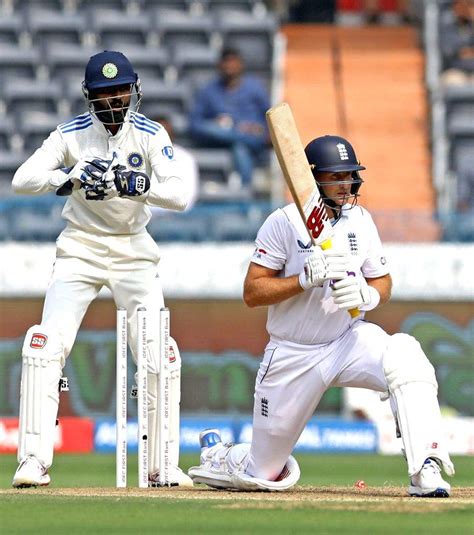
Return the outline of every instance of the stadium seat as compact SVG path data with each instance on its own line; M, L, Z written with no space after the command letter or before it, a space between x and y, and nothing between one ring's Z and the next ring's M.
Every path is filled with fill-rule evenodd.
M19 45L20 36L22 31L22 17L17 13L13 13L6 16L0 16L0 43L11 44L11 43Z
M121 11L119 10L125 11L129 6L134 4L137 5L138 0L75 0L79 2L79 8L87 10L91 8L96 9L107 9Z
M58 125L64 122L67 118L61 115L55 114L50 114L42 112L37 112L25 113L27 112L21 114L19 121L19 129L23 137L24 143L24 149L27 154L31 154L35 150L41 146L44 140L48 137L50 133L56 129Z
M275 17L269 14L262 18L257 18L250 14L244 12L227 10L222 10L217 13L216 20L217 29L221 32L225 45L237 48L241 53L248 68L266 68L271 69L273 54L273 43L274 35L278 27L277 22Z
M230 151L226 149L210 148L198 148L192 147L190 150L196 159L199 169L201 182L209 181L226 186L229 176L233 170L233 164L232 155Z
M169 64L169 55L167 50L163 48L146 47L127 45L121 47L120 51L124 53L129 59L140 78L157 79L164 79L167 68Z
M152 8L161 7L176 9L183 10L181 11L189 10L193 5L197 4L201 0L139 0L140 5L143 10Z
M36 76L38 67L40 63L40 52L36 49L25 49L17 47L17 46L0 43L0 71L2 74L2 79L5 80L12 76L19 77L26 77L33 78Z
M78 0L34 0L34 6L38 8L59 11L63 10L67 10L71 11L78 6L77 5ZM19 12L31 6L33 2L30 0L5 0L13 5L15 12Z
M156 105L160 105L167 108L169 113L179 113L184 114L187 110L191 95L189 86L183 81L176 83L166 83L159 80L141 77L141 84L143 93L142 106L146 106L150 107Z
M96 34L98 43L105 49L114 49L121 50L122 45L145 45L151 30L151 25L149 17L145 14L139 13L125 13L122 11L113 10L95 9L89 12L89 28Z
M203 0L203 2L207 7L207 9L214 11L220 8L230 9L242 11L250 13L251 12L265 12L266 10L264 2L259 0Z
M14 121L12 116L8 115L2 117L0 121L0 152L8 151L11 147L11 137L13 134L15 129L14 126Z
M14 174L20 165L26 160L27 156L23 153L12 151L0 151L0 182L4 184L9 184L9 188L11 191L11 183Z
M206 82L216 75L216 68L219 57L217 50L206 46L191 46L181 46L175 50L174 56L174 63L177 69L179 79L190 83L194 90Z
M86 29L86 20L84 14L80 12L76 13L64 12L56 10L48 10L32 7L27 10L25 20L27 27L32 36L33 42L40 46L43 42L59 44L68 43L79 44Z
M63 87L64 101L68 104L71 117L81 114L87 111L88 106L82 90L82 82L84 78L84 73L80 74L81 75L73 74L63 78Z
M3 87L3 98L8 109L18 114L24 111L35 111L54 112L58 111L58 106L59 102L62 97L62 91L59 82L53 80L49 81L40 81L22 78L9 77L6 81Z
M209 230L208 228L209 224L206 218L193 210L187 213L175 213L164 210L163 212L155 213L147 227L148 232L152 235L155 240L159 242L170 241L204 241L208 238Z
M45 62L49 69L49 75L51 79L65 79L74 76L83 80L86 65L90 57L99 51L97 48L87 47L71 44L65 44L59 47L53 43L46 45Z
M157 29L161 45L173 50L182 45L209 45L213 28L213 18L205 14L199 15L193 15L185 11L174 9L161 8L154 11L153 20L154 25Z

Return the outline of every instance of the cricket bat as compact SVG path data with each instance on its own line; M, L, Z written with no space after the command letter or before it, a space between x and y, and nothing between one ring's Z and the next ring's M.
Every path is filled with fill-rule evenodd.
M334 231L327 214L303 147L290 106L284 102L269 109L266 113L266 117L274 149L288 187L314 246L318 246L325 250L331 248ZM349 311L353 319L360 314L357 308Z

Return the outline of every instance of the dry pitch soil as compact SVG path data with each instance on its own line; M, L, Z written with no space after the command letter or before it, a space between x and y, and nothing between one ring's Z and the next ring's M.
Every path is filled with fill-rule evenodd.
M120 499L133 498L187 500L212 500L224 502L215 506L227 509L270 509L274 508L285 509L303 508L383 511L398 512L416 512L425 513L431 510L441 511L445 510L464 509L474 505L474 487L453 488L450 499L430 498L419 499L407 496L405 487L368 487L361 489L353 487L298 487L287 492L238 492L217 490L205 488L185 489L147 489L129 488L125 489L107 488L57 488L17 489L0 490L0 496L27 494L31 495L77 497L99 497Z

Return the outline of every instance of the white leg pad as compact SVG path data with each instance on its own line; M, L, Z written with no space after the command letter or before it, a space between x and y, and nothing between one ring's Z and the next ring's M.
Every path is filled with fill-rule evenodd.
M392 404L396 409L396 415L403 442L408 465L408 472L411 477L420 471L426 458L433 457L439 460L448 475L454 475L454 468L445 445L442 429L442 421L437 396L437 383L433 367L425 355L419 343L412 337L406 334L399 333L392 336L390 343L384 355L384 371L388 385Z
M174 339L170 336L170 438L170 446L169 456L171 465L178 466L179 462L180 426L181 373L181 359L178 347ZM148 397L149 405L148 409L149 419L149 470L150 474L154 473L159 470L159 443L160 439L159 408L158 404L159 394L158 390L159 386L159 375L148 373Z
M64 362L64 352L60 336L41 325L35 325L27 331L22 351L22 371L21 384L18 459L20 463L29 455L34 455L47 469L52 463L56 420L59 401L59 383Z
M300 470L297 462L294 457L290 456L278 479L274 481L253 477L245 472L248 462L248 456L250 449L250 444L223 445L220 443L215 446L205 450L201 456L201 466L190 468L189 472L195 483L203 483L215 488L248 491L279 491L286 490L296 484L300 476Z

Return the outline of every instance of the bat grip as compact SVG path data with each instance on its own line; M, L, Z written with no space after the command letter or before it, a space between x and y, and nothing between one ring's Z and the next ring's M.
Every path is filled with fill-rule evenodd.
M320 244L321 249L326 250L331 249L332 245L331 239L326 240ZM352 319L354 319L359 316L360 313L358 309L351 309L350 308L349 313Z

